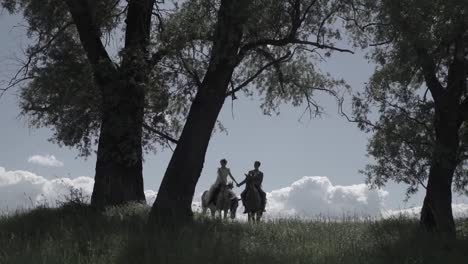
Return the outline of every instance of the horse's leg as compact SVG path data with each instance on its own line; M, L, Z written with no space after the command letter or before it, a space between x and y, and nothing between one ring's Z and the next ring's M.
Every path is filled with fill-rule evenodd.
M211 216L213 218L215 218L215 215L216 211L212 208L210 208Z
M261 220L262 214L263 213L259 211L259 212L256 213L257 219L258 224Z
M228 211L229 210L224 210L224 219L226 220L227 219Z

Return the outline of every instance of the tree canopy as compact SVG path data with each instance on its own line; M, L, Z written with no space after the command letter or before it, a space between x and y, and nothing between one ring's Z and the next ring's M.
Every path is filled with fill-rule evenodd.
M79 148L81 155L88 156L96 144L99 137L101 102L101 93L96 84L92 66L87 57L79 38L77 30L65 1L50 0L44 1L18 0L3 0L0 4L10 12L22 14L27 23L27 33L32 42L26 49L24 63L12 80L10 86L20 85L20 105L23 115L28 118L33 127L49 127L55 132L50 140L62 145ZM125 20L128 7L123 1L113 0L92 1L93 20L99 29L99 35L112 58L116 68L122 67L122 53L124 46L123 36L125 28ZM146 147L150 150L154 150L155 143L166 145L176 123L165 117L164 111L167 104L167 94L156 78L158 70L155 66L152 72L151 85L146 98L145 117L146 123L143 137ZM158 35L158 23L155 18L152 31ZM163 15L161 10L155 9L154 16ZM154 54L156 58L160 54Z
M357 35L359 40L370 37L372 49L370 57L379 65L362 93L353 98L354 114L361 129L375 132L369 142L368 153L375 159L375 163L368 165L364 171L368 181L375 186L383 186L389 179L409 184L407 191L408 196L417 191L420 186L424 186L426 194L421 214L421 222L427 229L455 235L455 229L451 206L453 185L458 192L466 193L468 181L467 174L467 149L468 85L468 21L467 17L468 5L467 1L423 1L419 0L405 1L392 1L383 0L366 4L372 15L364 22L360 21L361 33ZM376 109L378 118L371 112Z
M454 43L460 34L466 39L468 23L465 13L468 9L468 3L464 1L377 1L374 6L373 24L365 28L365 35L372 47L370 58L377 63L378 67L363 91L354 98L354 113L361 129L367 132L375 132L370 140L368 147L369 155L375 159L375 163L368 165L364 171L369 183L381 187L390 179L408 184L408 194L414 194L420 186L424 186L428 177L430 162L435 145L434 109L434 99L425 81L425 74L420 62L419 49L423 48L429 59L433 61L438 82L447 90L449 70L453 60ZM467 128L465 122L460 131L461 146L458 155L459 162L454 180L456 191L465 192L468 183L467 172ZM460 103L465 100L467 89L460 98ZM468 52L468 44L465 44L465 57Z

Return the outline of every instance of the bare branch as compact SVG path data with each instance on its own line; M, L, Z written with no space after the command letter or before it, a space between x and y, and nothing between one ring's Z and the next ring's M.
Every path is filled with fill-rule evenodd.
M34 78L32 76L28 76L31 65L35 57L49 48L56 39L66 30L74 23L68 22L58 29L56 33L49 37L45 44L39 47L34 47L28 55L27 53L27 59L23 64L6 84L6 86L0 89L0 97L2 97L5 92L23 82Z
M289 31L285 37L276 39L270 39L266 38L251 42L246 44L240 48L238 55L240 61L249 51L259 47L267 45L278 46L285 46L289 44L298 44L307 45L323 49L333 50L343 52L354 54L352 50L337 47L323 43L319 42L319 36L317 36L317 41L301 40L297 38L298 32L301 26L305 20L308 14L317 1L316 0L306 7L304 12L305 13L301 14L300 7L300 2L301 1L297 0L291 3L292 9L290 13L291 17L291 23ZM320 22L324 24L336 10L332 13L327 15L323 21ZM319 28L319 32L323 26L322 24Z
M149 131L166 140L172 143L177 144L178 142L179 141L166 134L157 130L145 123L143 123L143 128L144 128Z
M225 97L234 95L237 92L243 89L244 88L254 80L262 73L267 69L274 65L281 63L289 59L294 54L291 52L287 52L286 54L276 59L275 59L264 65L254 74L238 86L232 89L225 95L227 96Z
M354 54L352 50L341 48L329 45L311 41L301 40L294 38L288 37L281 39L263 39L246 44L241 48L239 52L239 56L242 57L249 51L260 46L270 45L273 46L285 46L289 44L299 44L308 45L322 49L327 49L342 52Z

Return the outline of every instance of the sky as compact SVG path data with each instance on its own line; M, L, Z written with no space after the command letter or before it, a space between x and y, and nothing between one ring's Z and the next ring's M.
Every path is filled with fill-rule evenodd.
M214 182L220 159L226 158L234 176L238 181L242 180L244 173L252 169L254 160L260 160L265 177L263 187L269 194L272 201L277 201L299 181L303 180L305 176L319 176L317 182L328 181L326 196L331 199L330 192L336 187L352 190L358 189L357 194L353 191L347 192L357 201L371 197L377 197L378 206L387 209L398 209L420 206L425 193L419 192L407 202L403 202L405 186L391 183L380 191L375 190L368 192L362 188L365 178L359 172L370 160L366 155L366 147L369 136L360 131L355 124L348 122L338 114L336 102L328 96L317 94L316 98L326 110L326 114L319 118L309 119L307 115L301 118L304 107L295 108L288 105L283 105L279 116L265 116L260 108L258 98L240 98L232 103L227 100L218 119L227 127L227 134L221 133L215 134L210 143L205 160L204 168L196 189L197 197ZM46 185L64 177L74 185L76 180L78 185L85 183L88 189L94 175L95 154L85 159L77 156L78 152L74 149L59 146L48 141L53 132L48 128L29 128L27 117L19 116L17 92L14 88L0 99L0 192L7 192L14 182L23 180L30 184L40 184L41 189L38 193L44 192ZM21 24L21 18L1 13L0 18L0 80L11 77L18 65L17 57L21 58L22 52L27 44ZM356 91L362 88L372 72L375 66L363 58L363 53L359 51L355 54L337 54L321 65L322 69L337 77L343 78ZM157 191L172 153L170 149L146 154L143 171L145 187L149 194ZM468 201L465 197L456 196L453 203L463 203ZM319 197L307 195L303 199L319 199ZM276 204L271 205L288 211L286 207ZM316 186L310 184L304 179L304 186ZM309 208L317 203L310 201ZM21 187L15 191L21 193ZM237 194L242 190L236 189ZM369 208L373 207L369 201Z

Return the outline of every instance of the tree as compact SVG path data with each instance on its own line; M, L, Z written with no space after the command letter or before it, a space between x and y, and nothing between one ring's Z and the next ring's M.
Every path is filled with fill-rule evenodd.
M366 6L372 11L368 21L355 21L361 25L361 37L370 37L373 48L370 57L379 65L363 93L354 98L354 114L360 128L368 132L375 132L370 140L368 147L369 154L375 159L375 163L368 165L364 171L369 182L377 186L383 186L389 179L409 184L408 196L417 191L420 185L426 189L426 193L420 219L421 225L428 230L455 236L455 229L451 206L452 198L452 184L455 183L456 190L464 192L468 182L467 171L467 136L468 99L467 95L468 61L468 20L466 16L468 9L468 1L424 1L420 0L402 1L381 0ZM372 112L376 107L379 115L376 121Z
M182 43L176 59L170 68L180 70L181 83L190 87L182 96L191 102L191 107L184 112L187 116L186 122L161 184L151 215L154 221L170 222L190 220L192 215L191 205L196 185L202 169L207 148L220 111L227 97L234 99L237 92L244 91L249 94L249 88L256 88L264 97L263 108L265 112L275 111L281 102L291 102L297 106L305 102L312 114L321 112L321 108L313 99L312 94L316 91L325 91L335 96L339 94L333 89L344 84L322 73L313 65L314 60L331 51L352 52L334 46L334 41L340 39L340 30L336 28L338 14L343 14L348 5L340 1L293 0L285 1L267 0L257 1L199 0L186 2L170 20L166 29L171 27L169 40L175 43Z
M27 81L20 89L20 103L23 113L30 117L32 126L48 126L53 128L55 133L52 139L60 144L78 147L83 155L89 155L94 144L98 144L95 181L91 202L97 207L119 204L131 201L144 201L142 169L142 145L151 140L147 135L166 125L163 112L167 104L164 89L156 85L153 69L162 58L163 52L150 50L152 32L158 32L158 23L153 22L151 18L161 16L159 8L155 8L155 0L130 0L126 1L112 0L95 1L81 0L50 0L44 1L22 0L2 0L1 5L11 12L22 12L27 24L28 34L33 43L26 51L26 60L23 66L12 80L11 86ZM115 56L106 49L106 42L120 34L124 40ZM144 133L143 126L152 128ZM150 120L150 126L144 120ZM148 86L153 86L150 92Z

